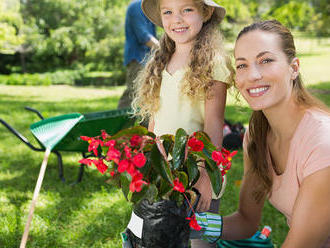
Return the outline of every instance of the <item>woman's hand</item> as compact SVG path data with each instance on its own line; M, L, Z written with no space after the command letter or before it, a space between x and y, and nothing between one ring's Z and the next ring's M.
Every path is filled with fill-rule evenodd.
M211 183L209 177L205 168L201 168L200 171L200 175L199 179L195 185L194 186L199 192L201 195L196 210L199 212L204 212L209 210L212 199L212 190Z
M196 220L198 224L201 228L201 230L199 231L191 229L190 232L190 239L201 239L206 241L210 243L214 243L221 237L222 231L222 216L218 214L206 212L200 212L202 213L197 213L195 214Z

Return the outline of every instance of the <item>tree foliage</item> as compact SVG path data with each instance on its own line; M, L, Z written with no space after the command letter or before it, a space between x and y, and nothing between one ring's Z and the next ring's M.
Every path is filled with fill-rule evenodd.
M264 19L268 19L272 18L276 19L282 23L284 25L292 29L305 30L308 26L314 15L314 11L311 7L307 2L302 2L290 1L280 6L271 8L269 12L264 15Z
M20 30L23 25L23 20L21 15L19 11L19 6L18 2L10 1L0 0L0 53L5 54L13 54L18 47L24 42L24 36L20 34Z
M54 71L62 69L83 69L89 71L114 71L123 78L125 69L123 65L124 29L125 11L130 0L4 0L0 0L0 73L21 72L39 72ZM330 8L328 0L296 0L292 1L286 0L215 0L226 8L227 14L221 26L222 31L226 37L235 37L240 29L245 25L255 20L276 18L290 28L303 31L308 31L317 35L330 35L329 24Z

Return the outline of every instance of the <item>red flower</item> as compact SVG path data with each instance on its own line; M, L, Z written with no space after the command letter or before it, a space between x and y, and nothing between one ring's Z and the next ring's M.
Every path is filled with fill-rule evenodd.
M108 166L104 164L103 159L95 160L86 158L84 159L79 160L79 163L85 164L91 166L89 165L94 164L99 171L103 174L105 173L105 172L108 168Z
M110 147L107 153L107 155L106 160L111 161L111 160L118 164L119 162L119 160L121 155L120 151L112 147Z
M91 159L85 158L78 161L78 162L82 164L89 165L89 166L93 164L93 160Z
M173 190L178 191L182 193L185 192L185 189L183 185L179 180L180 179L176 178L173 183L174 183L173 188Z
M130 140L130 145L133 146L138 146L140 145L142 141L142 137L141 137L138 135L134 135Z
M132 176L136 174L137 171L134 165L131 161L130 159L129 161L129 165L127 170L127 174L128 173Z
M188 142L188 146L190 147L192 151L198 152L203 150L204 146L203 142L199 140L194 137L190 138Z
M87 141L91 140L91 137L85 136L80 136L80 137L83 141Z
M230 153L229 151L223 148L222 147L222 152L224 156L224 161L223 159L222 164L226 170L228 170L232 167L231 166L232 157L236 155L237 153L237 151L234 151Z
M192 217L188 217L185 219L190 220L189 225L191 228L196 230L199 231L202 229L200 225L198 223L196 219L196 217L194 214Z
M100 160L95 160L93 161L97 169L103 174L105 173L108 168L108 166L104 164L103 159L98 159Z
M112 177L116 174L115 173L114 171L111 171L110 174Z
M134 165L131 161L132 160L125 159L120 161L119 160L118 167L118 172L121 173L125 172L126 171L133 177L137 172L137 171Z
M131 192L140 192L142 189L142 185L145 184L147 185L149 183L146 183L146 182L142 180L143 176L143 174L139 172L136 172L134 176L133 175L132 180L130 184L129 188Z
M132 157L131 152L131 148L125 145L124 150L125 154L127 158L131 158Z
M105 145L106 146L110 147L114 147L116 145L116 141L114 140L110 140L106 142Z
M221 152L219 151L213 151L212 154L212 158L217 164L218 166L222 161L223 163L223 156Z
M104 140L107 138L111 136L108 134L107 133L105 130L101 130L101 135L103 140Z
M132 160L133 164L139 168L140 168L144 166L146 162L146 158L143 153L138 153L138 154L134 156Z
M92 138L94 137L80 136L81 139L85 141L88 141L89 145L88 148L88 152L94 151L92 152L96 155L94 156L98 156L98 151L97 149L99 145L103 145L103 141L102 141L98 139Z
M123 160L119 161L118 168L118 172L121 173L125 172L127 170L129 166L129 161L125 159L126 160Z

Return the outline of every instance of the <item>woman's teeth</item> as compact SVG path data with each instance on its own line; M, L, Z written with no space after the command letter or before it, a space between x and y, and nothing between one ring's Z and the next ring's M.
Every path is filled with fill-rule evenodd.
M250 92L248 93L255 94L268 90L267 89L269 88L267 87L262 87L258 88L255 88L247 90Z

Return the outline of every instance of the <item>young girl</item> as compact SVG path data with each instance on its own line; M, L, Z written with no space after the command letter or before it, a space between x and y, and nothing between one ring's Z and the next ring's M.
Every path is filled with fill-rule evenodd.
M160 40L160 46L152 55L145 68L139 75L137 79L133 108L136 114L145 119L149 119L149 130L154 132L158 135L167 134L174 134L178 128L183 128L189 133L199 130L203 130L210 136L213 143L220 148L222 144L222 131L227 87L231 84L233 76L229 60L222 46L222 39L218 25L224 17L226 9L209 0L142 0L142 8L146 16L154 23L164 29L164 34ZM200 177L195 186L201 194L201 198L197 207L198 211L209 211L218 212L219 200L212 200L212 191L210 182L205 168L200 168ZM193 245L193 247L205 247L201 246ZM196 239L197 243L203 242ZM214 193L213 198L216 199Z

